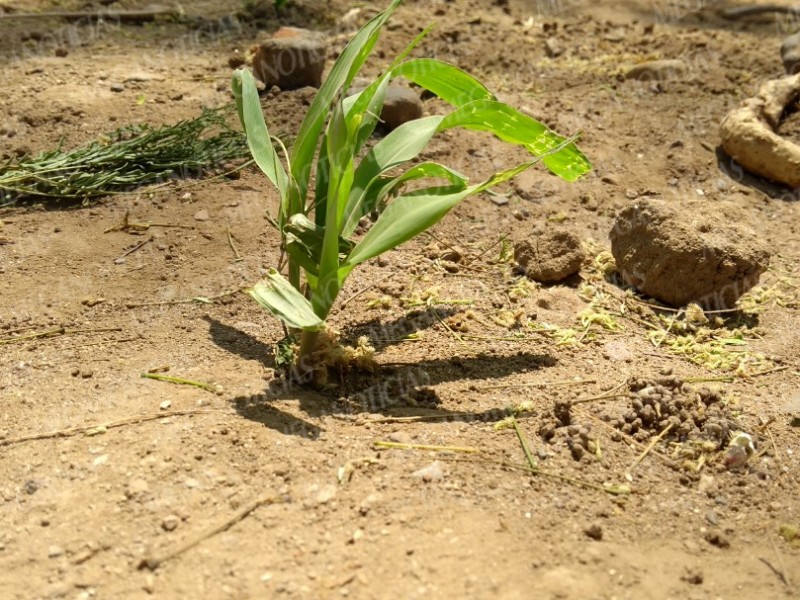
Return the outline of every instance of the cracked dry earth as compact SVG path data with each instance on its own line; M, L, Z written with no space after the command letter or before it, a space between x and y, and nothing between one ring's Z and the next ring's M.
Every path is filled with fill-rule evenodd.
M395 15L366 70L373 76L431 19L439 25L415 53L443 58L474 72L504 100L535 115L562 134L583 131L580 146L594 163L593 173L573 185L534 169L507 186L505 198L482 196L465 201L427 236L371 262L351 277L331 320L348 344L365 335L382 368L375 374L348 373L321 391L286 386L275 373L272 346L283 335L280 326L240 292L278 261L277 235L264 218L278 203L262 176L249 167L236 179L173 182L165 189L136 191L87 206L21 204L0 209L0 598L379 598L728 599L797 597L800 584L800 502L798 417L800 413L797 203L790 192L746 175L717 152L717 126L726 112L782 71L778 49L790 23L771 14L726 21L715 12L736 2L646 2L409 0ZM276 20L268 2L232 19L244 2L189 2L186 20L100 26L54 20L0 20L0 153L4 158L83 143L127 123L171 123L230 101L228 57L246 50L258 33L289 23L329 32L331 59L378 2L341 22L354 3L296 1ZM614 215L640 197L658 197L679 205L691 199L754 230L772 253L770 269L746 299L748 312L724 316L705 342L692 324L650 308L605 277L594 258L607 249ZM557 225L578 234L587 257L579 274L560 283L533 285L514 271L503 238ZM437 139L425 155L478 179L520 156L483 134L454 132ZM281 92L266 104L269 124L291 136L314 90ZM651 59L682 59L688 68L667 81L624 80L624 69ZM0 7L28 10L85 8L90 3L1 0ZM730 438L738 430L752 435L755 450L732 469ZM129 212L137 221L185 226L152 228L144 236L111 230ZM149 371L210 384L207 390L140 377ZM509 466L525 465L524 438L540 474ZM503 417L516 405L519 436ZM413 450L375 446L377 442L424 446ZM120 0L114 6L134 9L145 4ZM427 115L443 107L426 99ZM426 446L477 449L441 452Z

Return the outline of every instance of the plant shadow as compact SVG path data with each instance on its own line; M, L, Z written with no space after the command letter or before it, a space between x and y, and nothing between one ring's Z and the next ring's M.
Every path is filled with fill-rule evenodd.
M498 408L479 412L462 412L442 409L440 399L434 388L438 384L451 381L498 379L516 373L528 372L555 365L556 360L548 355L521 352L511 356L492 356L458 357L384 366L372 373L353 371L340 373L339 380L321 389L315 390L295 384L284 378L272 379L263 393L234 398L232 402L240 415L288 435L297 435L315 440L323 429L305 419L285 412L275 406L278 402L290 400L299 402L298 410L306 415L317 418L334 415L351 415L365 413L395 417L417 416L446 421L495 421L505 416L505 412Z
M209 334L215 345L224 350L247 360L254 360L258 361L268 368L275 368L273 348L247 333L223 323L207 315L202 318L209 323Z

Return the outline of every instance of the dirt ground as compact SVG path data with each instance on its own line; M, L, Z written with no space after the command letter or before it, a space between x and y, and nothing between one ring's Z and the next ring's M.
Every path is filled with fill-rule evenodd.
M165 189L135 191L86 206L17 204L0 211L0 598L365 598L728 599L797 597L800 589L800 547L790 534L800 526L800 431L791 424L800 414L799 213L796 194L748 175L718 151L717 125L728 110L782 72L778 48L794 23L774 14L727 21L716 10L744 2L407 0L390 23L366 71L374 75L431 19L439 24L416 53L452 61L481 78L491 90L565 134L582 131L580 146L593 163L593 173L573 185L534 168L506 187L507 197L476 196L457 208L431 233L369 264L351 277L331 318L347 343L367 335L382 369L375 375L348 374L323 391L286 386L275 374L272 345L283 336L280 325L240 291L278 261L278 236L264 217L278 206L276 194L251 167L237 179L171 182ZM230 101L228 58L244 52L262 30L289 24L325 29L331 36L331 58L381 2L291 2L278 20L268 3L234 18L244 2L187 2L185 19L140 25L39 20L0 20L0 153L4 161L23 154L84 143L127 123L168 124ZM748 298L749 314L729 314L720 327L739 342L722 363L681 349L665 323L676 313L656 311L600 274L593 258L607 248L616 212L642 196L678 203L703 197L710 211L754 229L772 254L771 267ZM503 239L558 225L579 233L588 256L580 275L556 285L533 285L513 272ZM520 157L488 136L458 132L437 139L425 154L476 179ZM625 392L654 388L692 408L703 437L680 438L657 427L621 430L636 403ZM283 91L265 105L271 126L290 135L314 90ZM665 83L622 80L624 68L656 58L683 59L688 71ZM736 429L752 434L756 450L743 468L726 469L728 437ZM505 408L525 403L517 423L542 474L507 466L527 461L515 429L496 426ZM92 3L1 0L0 7L30 10L83 8ZM478 453L375 447L386 442L476 448ZM111 230L128 212L135 221L160 224L138 234ZM141 378L150 371L212 385L210 390ZM578 404L556 419L555 404L607 395L608 399ZM461 264L446 260L452 246L460 247ZM442 108L426 100L428 114Z

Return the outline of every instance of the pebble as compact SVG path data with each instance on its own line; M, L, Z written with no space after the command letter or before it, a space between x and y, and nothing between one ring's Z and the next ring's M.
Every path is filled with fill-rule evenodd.
M207 210L203 209L201 209L194 214L194 219L198 221L207 221L209 218L209 214Z
M591 539L598 541L601 541L603 536L603 531L601 526L597 524L592 524L584 529L584 534Z
M715 511L711 510L710 510L706 512L705 517L707 521L711 524L716 526L719 522L719 518Z
M414 472L412 476L419 479L427 483L441 481L444 477L444 472L442 463L439 461L435 461L428 466Z
M174 531L178 526L181 520L178 516L174 515L168 515L162 520L161 525L162 529L168 532Z
M388 437L389 441L400 444L409 444L413 443L411 435L404 431L397 431L389 434Z
M545 52L549 58L556 58L564 53L564 48L559 41L555 38L551 37L545 41Z
M128 497L146 493L149 491L149 485L147 481L141 478L136 478L129 481L128 486Z
M423 113L423 107L419 95L414 91L409 88L395 84L390 84L387 88L383 108L381 112L381 119L385 128L391 130L407 122L420 118Z
M109 90L116 93L120 93L125 90L125 86L124 85L119 83L115 83L110 86Z
M56 558L62 556L64 553L64 549L57 545L50 545L48 551L48 558Z
M171 400L165 400L159 404L159 408L162 410L166 410L170 408L171 404Z

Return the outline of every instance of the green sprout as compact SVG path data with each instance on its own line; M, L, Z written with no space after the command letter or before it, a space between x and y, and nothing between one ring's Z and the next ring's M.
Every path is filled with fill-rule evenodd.
M283 321L300 340L291 375L305 382L315 368L313 356L320 343L328 315L348 276L356 266L391 250L431 228L462 200L505 182L540 161L565 180L575 181L592 167L573 142L550 131L545 125L501 102L479 81L453 65L431 58L407 58L431 27L420 33L392 64L363 91L347 96L347 91L375 45L383 27L402 0L392 0L388 8L365 24L340 55L307 111L292 148L279 154L267 129L253 76L245 69L234 72L232 86L239 114L255 162L280 193L280 207L275 221L281 234L283 250L287 258L286 277L275 268L248 292L261 306ZM474 184L458 172L435 162L416 160L436 133L459 127L488 132L502 140L528 150L532 159ZM401 125L369 148L365 146L378 124L388 84L399 76L431 92L453 108L448 114L421 118ZM364 216L379 215L362 237L353 237ZM420 187L421 180L439 180ZM416 183L416 188L408 191L405 185Z

